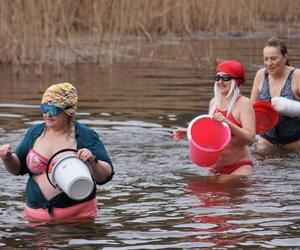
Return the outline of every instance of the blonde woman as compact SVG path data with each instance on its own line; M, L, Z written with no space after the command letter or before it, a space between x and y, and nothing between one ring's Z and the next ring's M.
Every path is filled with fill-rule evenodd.
M226 122L230 127L232 136L229 144L221 153L215 165L211 169L212 173L219 174L242 175L250 175L253 171L253 164L251 157L249 146L254 142L255 136L255 114L250 99L241 95L239 88L241 84L245 83L245 72L243 66L240 62L232 60L224 61L216 66L216 70L214 90L214 97L211 99L209 107L209 115L210 113L217 122ZM173 139L176 141L187 137L187 128L179 128L174 131Z
M92 177L95 183L102 184L110 181L114 173L112 163L105 149L96 132L75 120L75 112L77 107L78 97L76 88L71 83L61 83L50 86L44 93L41 103L41 112L43 116L44 122L33 126L29 129L14 153L10 145L4 145L0 146L0 155L7 170L14 175L21 175L28 174L29 178L26 187L26 191L27 199L25 205L24 212L25 218L31 221L46 221L92 217L96 216L97 212L96 190L96 186L94 183L94 188L91 194L83 200L74 200L69 197L59 189L51 185L47 178L46 167L49 160L54 153L65 148L69 148L77 150L77 157L89 165Z

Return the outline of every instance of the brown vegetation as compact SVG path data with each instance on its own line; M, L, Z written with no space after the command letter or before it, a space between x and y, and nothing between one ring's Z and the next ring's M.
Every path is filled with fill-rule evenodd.
M40 65L51 63L57 65L87 60L99 64L103 59L111 63L113 59L115 50L122 42L131 40L131 44L139 44L141 40L152 41L159 37L173 35L188 36L196 32L209 32L214 35L220 32L244 33L255 32L259 29L262 22L271 21L278 23L299 23L299 0L162 0L0 0L0 63L10 63L17 67L31 64Z

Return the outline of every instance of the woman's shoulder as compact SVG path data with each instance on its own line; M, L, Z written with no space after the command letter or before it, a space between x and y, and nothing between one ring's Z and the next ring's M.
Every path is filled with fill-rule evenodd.
M32 125L29 129L28 127L27 133L38 133L42 132L45 126L45 125L44 121L43 123L40 123Z
M250 98L249 98L245 96L242 95L238 98L237 103L238 105L245 106L251 106L249 105L253 106L252 105Z
M300 89L300 69L294 68L294 70L292 78L292 88L293 94L296 98L296 99L300 100L300 93L299 95Z
M261 85L265 76L266 69L264 68L262 68L260 69L256 72L255 77L253 82L253 86L256 87L262 86Z
M296 68L294 68L293 77L300 78L300 69Z
M76 140L78 144L79 147L83 147L92 148L97 147L100 145L102 145L102 140L101 142L100 136L94 129L90 128L82 123L76 122L75 133Z
M29 129L28 128L22 140L19 144L16 150L16 152L17 152L23 148L27 149L32 146L32 142L43 132L45 125L45 123L38 123L40 124L36 124L32 125Z
M262 69L261 67L258 71L257 69L256 76L257 77L263 77L265 75L266 69L264 66Z
M244 95L240 95L238 98L238 101L244 101L242 102L249 101L250 101L250 98Z
M80 135L81 136L94 135L97 133L91 128L90 128L84 124L79 122L76 122L76 126L75 124L76 130L76 134Z
M295 87L296 85L299 90L300 86L300 69L292 67L290 67L290 74L292 74L292 82Z
M240 96L236 103L235 107L234 108L234 112L239 118L242 115L248 114L252 112L251 110L253 110L253 106L251 101L250 98L249 98L245 96Z

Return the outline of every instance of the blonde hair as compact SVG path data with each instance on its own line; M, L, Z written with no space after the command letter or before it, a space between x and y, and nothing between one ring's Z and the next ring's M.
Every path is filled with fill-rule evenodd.
M231 114L236 101L240 94L240 90L235 80L233 79L232 79L230 84L231 84L229 93L227 94L226 99L229 98L230 98L229 106L228 107L226 116L229 117L230 113ZM215 82L214 89L214 101L209 111L209 115L213 115L215 111L219 108L220 108L220 103L221 97L220 99L220 94L219 90L217 86L217 82Z

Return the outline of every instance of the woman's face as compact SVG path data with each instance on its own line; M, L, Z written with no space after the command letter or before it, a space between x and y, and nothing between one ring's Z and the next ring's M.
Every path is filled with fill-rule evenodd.
M43 118L47 127L50 128L55 128L57 129L62 128L62 129L64 128L68 118L68 115L64 112L63 111L61 112L55 116L51 116L48 112L43 114Z
M265 67L270 75L276 75L281 73L286 66L286 63L287 57L280 52L278 48L274 47L269 46L265 47L263 51L264 63Z
M221 95L227 95L229 93L231 86L232 79L229 74L228 74L224 72L218 72L216 75L216 77L220 76L220 79L216 79L217 88L218 88ZM226 77L230 76L229 77L227 80ZM224 78L222 78L223 76Z

